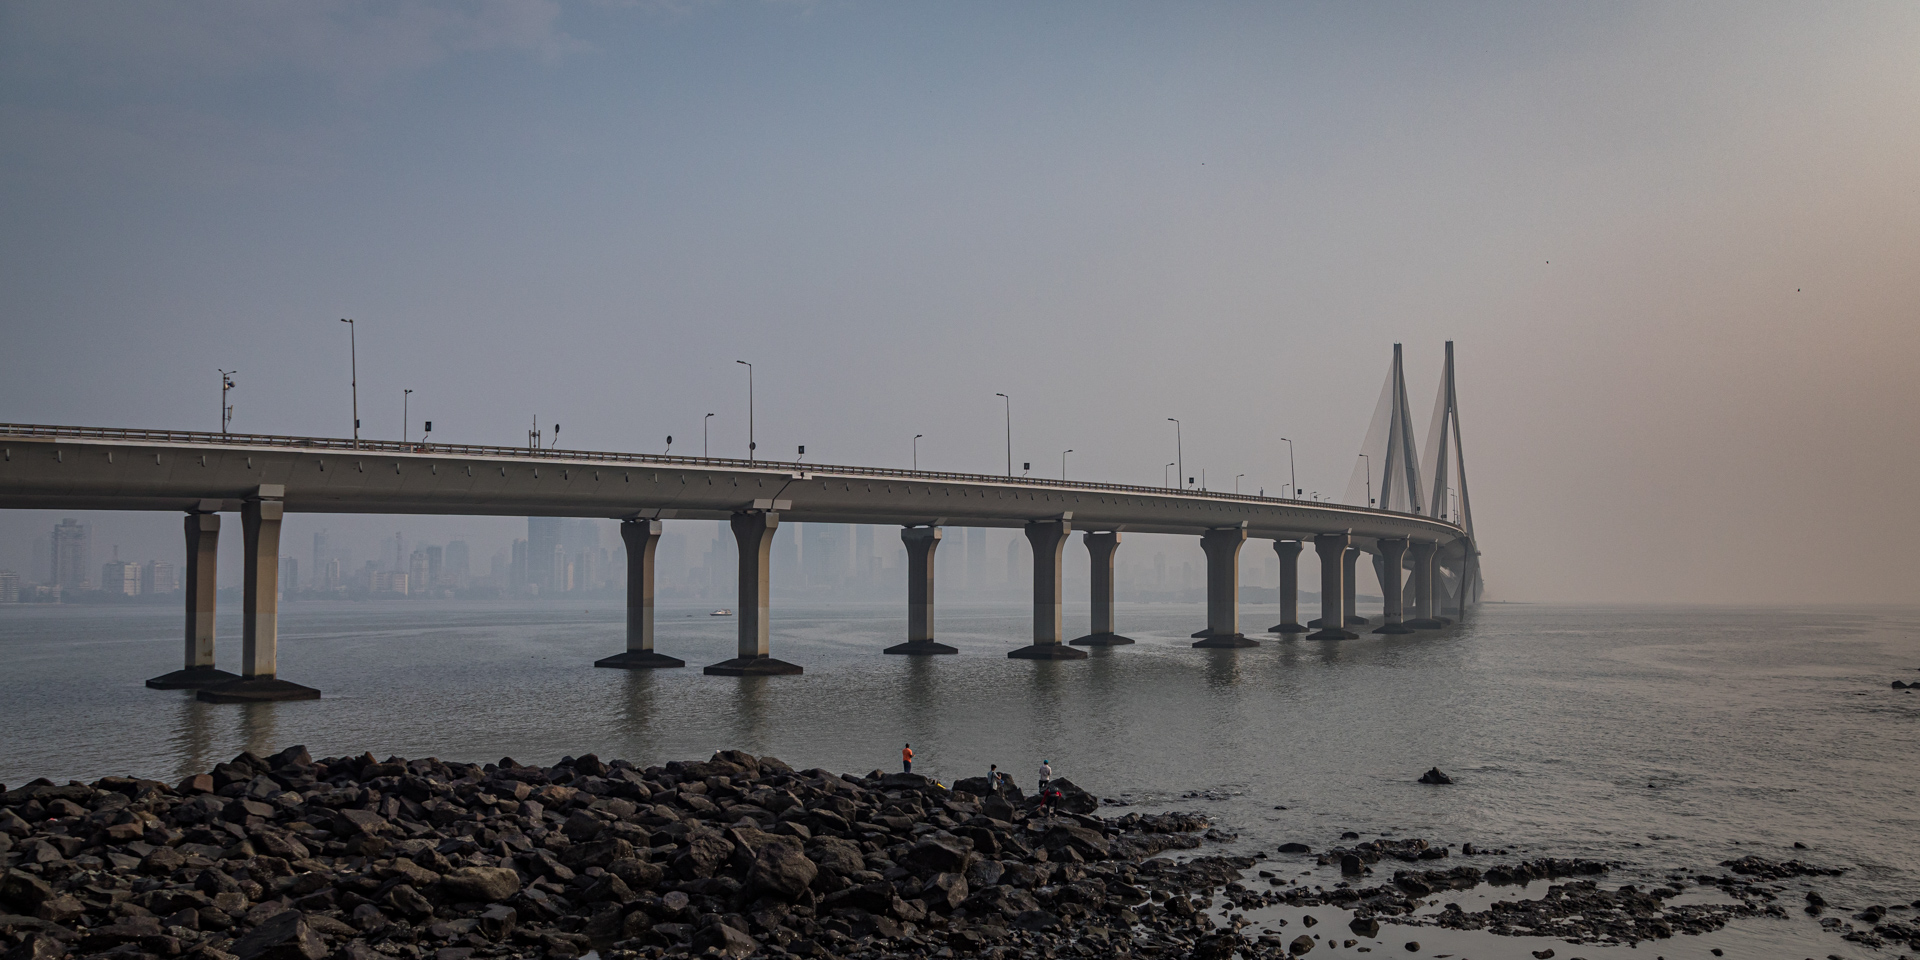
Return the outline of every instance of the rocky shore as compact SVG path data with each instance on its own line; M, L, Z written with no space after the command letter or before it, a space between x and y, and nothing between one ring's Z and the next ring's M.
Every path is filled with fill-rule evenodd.
M1044 810L1035 799L990 794L984 780L942 787L918 775L839 775L728 750L704 761L645 767L583 755L549 767L354 757L315 760L298 746L265 759L247 754L176 785L124 778L60 785L41 780L0 795L0 950L8 960L87 956L278 960L532 957L658 957L666 954L885 957L1225 956L1233 950L1192 895L1232 881L1249 862L1200 857L1179 864L1155 854L1198 847L1206 819L1185 813L1093 817L1099 801L1062 780L1063 803Z

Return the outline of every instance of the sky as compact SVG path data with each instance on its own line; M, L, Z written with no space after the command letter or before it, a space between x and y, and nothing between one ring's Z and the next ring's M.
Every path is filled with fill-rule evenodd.
M217 430L220 368L236 370L235 431L346 436L351 428L347 326L355 317L362 433L392 438L430 418L444 441L518 444L534 421L581 449L699 452L707 412L714 454L744 455L749 425L745 360L754 363L754 436L765 455L864 465L920 466L985 473L1005 469L1007 392L1015 467L1096 480L1158 485L1176 455L1215 489L1280 490L1292 441L1301 489L1339 495L1358 453L1395 343L1404 343L1413 421L1424 431L1446 340L1456 342L1465 458L1490 598L1525 601L1856 603L1911 601L1919 574L1920 505L1898 492L1920 464L1920 56L1920 6L1899 3L1309 4L710 2L12 1L0 21L0 421ZM0 560L45 534L51 514L0 515ZM127 518L125 539L178 537L176 517ZM409 520L427 538L509 522Z

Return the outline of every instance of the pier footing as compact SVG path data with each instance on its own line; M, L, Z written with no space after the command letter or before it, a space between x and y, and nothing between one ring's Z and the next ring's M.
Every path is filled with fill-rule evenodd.
M597 660L594 665L600 668L646 669L681 668L686 666L685 661L648 650L632 650Z
M239 680L239 675L212 667L198 667L178 670L144 681L148 688L163 690L201 689L219 686Z
M1350 631L1339 629L1323 629L1307 635L1304 639L1315 640L1346 640L1359 639L1359 635Z
M1269 632L1279 634L1297 634L1309 632L1309 628L1300 624L1290 622L1276 625L1271 628Z
M274 677L253 677L235 680L217 687L200 689L196 695L198 700L211 703L237 703L312 700L321 698L321 690L278 679Z
M753 657L739 657L705 667L702 672L707 675L720 676L752 676L797 675L804 673L803 667L767 656L755 656Z
M1077 646L1102 647L1135 644L1133 639L1110 632L1104 633L1094 633L1070 641L1070 645Z
M953 655L958 653L957 648L929 639L907 641L885 648L884 653L896 655Z
M1230 634L1211 634L1191 645L1195 648L1206 649L1235 649L1261 646L1258 641L1239 633Z
M1088 655L1085 651L1056 642L1034 644L1011 651L1006 656L1011 659L1046 660L1076 660L1087 659Z

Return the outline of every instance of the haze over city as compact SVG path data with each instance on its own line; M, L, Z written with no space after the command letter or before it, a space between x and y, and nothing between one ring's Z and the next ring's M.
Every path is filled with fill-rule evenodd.
M1866 603L1906 599L1920 562L1887 547L1920 535L1920 508L1897 494L1914 463L1912 372L1920 358L1920 117L1920 12L1909 6L1742 4L1247 6L441 3L145 6L21 2L0 10L0 395L10 422L219 429L219 369L235 370L234 431L341 436L350 432L346 317L356 318L363 434L399 439L405 388L413 437L513 445L535 424L580 449L698 452L705 413L715 454L747 453L746 360L755 364L755 436L765 457L874 465L923 467L994 474L1006 466L1002 392L1011 395L1014 470L1078 478L1160 484L1182 420L1185 470L1215 489L1282 490L1292 437L1303 490L1344 497L1394 343L1404 343L1415 419L1424 425L1446 339L1458 344L1464 436L1490 599ZM527 534L524 519L300 517L287 524L292 556L321 528L366 559L399 532L409 544L469 540L477 566ZM116 543L131 560L179 553L176 516L90 514L96 567ZM0 566L26 570L62 512L0 513Z

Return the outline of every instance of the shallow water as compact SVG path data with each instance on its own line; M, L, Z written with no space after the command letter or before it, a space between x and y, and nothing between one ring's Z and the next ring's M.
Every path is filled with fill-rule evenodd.
M1920 611L1487 605L1450 631L1331 644L1267 638L1257 650L1195 651L1186 636L1205 622L1201 604L1121 605L1120 622L1137 645L1093 652L1085 663L1006 660L1031 622L1023 605L950 603L940 610L936 633L962 654L931 659L882 656L879 649L905 636L900 605L783 603L773 612L774 655L806 666L804 677L708 678L696 666L731 657L733 621L675 605L659 609L659 648L695 666L651 673L592 669L592 660L621 649L623 609L615 604L323 603L283 605L279 675L326 691L321 702L215 706L141 686L144 679L179 667L181 616L174 608L0 606L0 783L131 774L172 780L247 749L263 754L300 742L317 755L347 753L540 762L587 752L645 762L704 756L727 746L845 772L895 768L901 743L914 743L917 770L948 780L982 774L993 761L1030 786L1040 760L1101 796L1209 812L1251 852L1293 839L1323 848L1346 830L1624 862L1609 884L1754 854L1851 868L1818 886L1837 909L1920 898L1920 695L1889 690L1891 679L1920 679ZM1731 956L1872 955L1796 920L1741 923L1717 936L1660 942L1655 952L1678 958L1723 945ZM219 622L219 665L237 671L239 621L230 603ZM1414 778L1436 764L1460 781L1453 787L1423 787ZM1466 937L1456 954L1525 956ZM1245 607L1243 625L1272 623L1272 609ZM1420 930L1409 938L1439 944L1443 931Z

